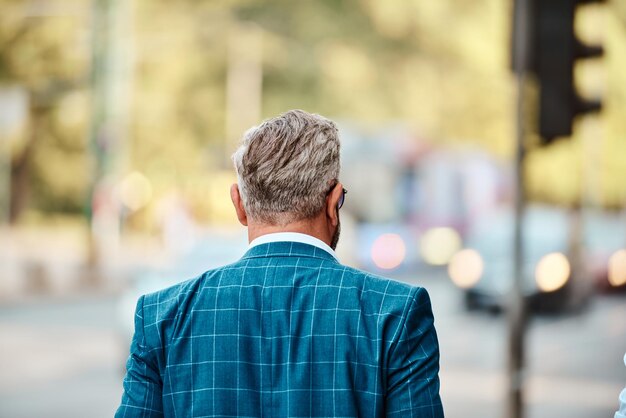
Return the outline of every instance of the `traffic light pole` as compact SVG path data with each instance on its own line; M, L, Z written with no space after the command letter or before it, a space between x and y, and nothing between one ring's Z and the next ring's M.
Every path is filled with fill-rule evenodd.
M524 268L523 239L523 228L525 204L524 169L526 136L527 111L528 107L526 102L527 80L527 73L530 56L530 43L531 5L529 0L515 0L514 9L513 59L517 85L515 167L515 208L513 272L514 282L510 295L508 315L508 384L506 408L506 417L511 418L522 418L524 410L523 406L525 333L527 320L523 292Z

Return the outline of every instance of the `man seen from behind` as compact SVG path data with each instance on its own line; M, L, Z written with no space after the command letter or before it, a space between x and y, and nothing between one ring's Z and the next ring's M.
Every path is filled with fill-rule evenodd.
M249 248L240 260L164 290L140 297L136 308L135 329L118 417L411 417L434 418L444 417L439 394L439 351L430 300L425 290L344 266L337 259L334 251L340 235L340 211L347 193L340 181L339 140L336 124L320 116L295 109L249 130L233 157L238 180L229 190L239 222L248 228Z

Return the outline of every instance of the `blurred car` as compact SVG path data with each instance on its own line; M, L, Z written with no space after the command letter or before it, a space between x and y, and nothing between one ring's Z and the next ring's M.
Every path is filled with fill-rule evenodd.
M514 220L512 210L500 210L477 222L470 227L466 236L466 247L454 255L448 266L448 273L453 282L464 291L464 305L469 309L484 309L494 312L499 312L505 310L514 281L513 261L514 257L513 239L514 231ZM572 266L568 257L569 219L565 210L543 206L529 206L526 211L523 236L524 261L522 275L523 279L522 288L523 295L531 311L559 311L569 306L572 301Z
M431 227L423 231L409 224L397 223L363 223L358 226L358 238L355 242L356 261L359 268L381 274L395 274L410 273L414 274L416 270L421 270L434 266L445 266L456 252L461 248L462 238L455 228L448 226Z
M391 271L400 272L415 268L419 264L418 243L418 236L415 230L407 226L395 223L363 223L357 226L357 238L355 242L356 262L359 268L381 274Z
M626 291L626 219L622 213L611 213L603 211L586 211L584 218L584 256L595 287L599 292L615 292Z

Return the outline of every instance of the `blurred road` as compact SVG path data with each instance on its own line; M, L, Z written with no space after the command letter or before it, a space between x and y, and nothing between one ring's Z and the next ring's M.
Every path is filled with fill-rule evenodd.
M40 299L11 306L0 306L0 418L40 417L111 417L120 398L122 374L129 343L120 331L117 316L117 297L92 295L80 298L59 300ZM622 296L599 296L585 314L534 319L529 330L527 397L529 418L610 418L617 407L617 396L626 383L626 369L621 362L626 348L626 298ZM498 418L503 416L506 381L503 371L506 364L506 330L503 318L477 313L467 313L461 307L459 294L441 274L434 274L419 283L429 289L434 307L442 352L441 366L442 394L447 417Z
M626 348L626 299L623 294L610 296L600 295L594 299L590 307L581 314L532 318L527 335L527 378L526 382L527 418L589 418L612 417L618 405L617 396L626 383L626 369L622 361ZM440 276L423 284L430 290L441 347L441 368L442 396L447 417L490 418L504 417L507 382L505 371L507 363L507 337L506 318L478 312L467 313L462 307L461 297L447 280Z
M86 299L57 301L34 301L17 306L0 308L0 418L38 417L111 417L121 392L120 377L128 347L117 335L115 318L116 298L92 296Z

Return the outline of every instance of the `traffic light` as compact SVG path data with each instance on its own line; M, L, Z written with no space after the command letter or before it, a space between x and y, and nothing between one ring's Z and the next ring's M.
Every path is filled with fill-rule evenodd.
M577 6L582 4L604 2L600 0L534 0L534 18L531 44L532 50L529 69L536 75L539 86L539 104L538 131L544 143L551 143L556 137L572 135L572 122L576 116L601 109L601 101L583 99L576 92L574 76L576 60L603 56L602 46L587 46L576 37L574 25Z

